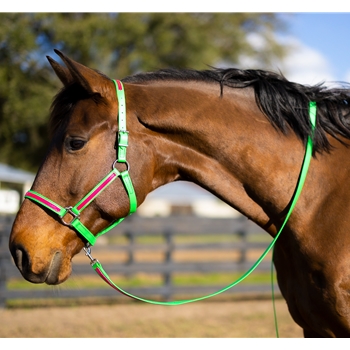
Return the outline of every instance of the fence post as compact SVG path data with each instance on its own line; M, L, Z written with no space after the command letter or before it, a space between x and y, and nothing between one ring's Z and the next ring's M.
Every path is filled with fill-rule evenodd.
M1 216L0 219L0 308L4 308L6 305L6 296L7 292L6 285L6 265L10 259L10 255L8 251L8 240L11 226L12 222L12 217L5 216Z
M133 231L127 231L126 230L125 235L128 241L128 259L126 263L128 266L132 266L134 264L135 260L134 256L135 246L134 248L135 242L135 236ZM132 275L132 273L128 272L124 275L127 277L131 277Z
M4 308L6 305L6 273L5 258L4 258L1 253L0 258L0 308Z
M247 232L245 228L243 227L237 231L237 235L240 237L241 243L240 255L238 261L238 263L243 264L247 261Z
M164 299L167 301L171 299L172 293L172 276L171 265L173 261L173 253L174 249L173 238L173 231L170 227L164 229L164 236L166 243L166 248L164 258L164 262L166 267L166 271L163 274L163 285L165 288Z

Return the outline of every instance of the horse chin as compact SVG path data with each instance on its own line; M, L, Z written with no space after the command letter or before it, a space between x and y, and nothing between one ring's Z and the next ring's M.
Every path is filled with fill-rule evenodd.
M48 273L44 282L49 285L54 285L59 284L63 282L68 278L69 274L65 274L65 278L61 278L61 273L60 275L62 263L62 256L61 252L56 252L53 257L49 268Z

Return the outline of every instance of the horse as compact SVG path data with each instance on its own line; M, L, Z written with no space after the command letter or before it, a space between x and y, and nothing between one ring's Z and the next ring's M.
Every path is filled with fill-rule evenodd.
M49 199L46 206L40 205L30 198L25 198L15 219L9 242L9 247L15 263L24 278L33 283L59 284L65 281L71 273L71 259L86 246L86 239L68 221L78 217L93 238L113 222L130 214L131 204L125 182L116 180L97 196L86 202L83 212L77 213L71 208L113 169L121 173L127 172L133 186L135 203L138 207L150 192L172 181L190 181L209 191L264 229L271 237L275 237L286 214L297 183L308 137L312 137L314 146L311 162L303 190L291 216L275 246L273 259L279 287L293 319L302 329L304 337L350 337L350 221L348 216L350 209L350 187L346 184L350 176L350 90L346 87L328 87L323 82L312 87L289 81L282 74L264 70L210 68L203 70L169 68L147 73L138 73L121 79L125 94L127 133L127 161L120 162L116 144L120 143L118 114L120 110L115 82L102 73L77 62L55 49L64 65L47 56L49 62L63 86L52 102L49 124L51 144L37 174L31 190ZM314 131L309 118L308 108L310 100L317 104L317 120ZM65 210L61 219L49 208L52 203Z

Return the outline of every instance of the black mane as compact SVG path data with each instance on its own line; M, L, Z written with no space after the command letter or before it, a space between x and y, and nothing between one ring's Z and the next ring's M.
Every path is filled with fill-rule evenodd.
M250 87L254 89L256 102L259 107L268 118L274 127L286 134L290 127L305 144L311 132L311 127L308 110L309 102L314 100L317 104L317 124L314 136L314 152L330 151L331 147L326 135L328 134L343 142L341 138L350 139L350 88L329 88L322 84L311 86L303 85L289 81L281 74L260 70L222 69L216 69L200 71L188 70L164 69L156 72L136 74L123 79L124 82L137 83L143 83L160 80L200 81L212 83L216 82L220 84L222 94L225 86L233 88L243 88Z

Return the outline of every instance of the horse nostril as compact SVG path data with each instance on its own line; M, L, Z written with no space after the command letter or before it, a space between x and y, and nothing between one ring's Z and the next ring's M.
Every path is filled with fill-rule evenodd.
M27 266L29 261L28 258L28 257L24 249L22 248L17 248L15 251L14 259L17 267L22 272L25 267L26 266Z

